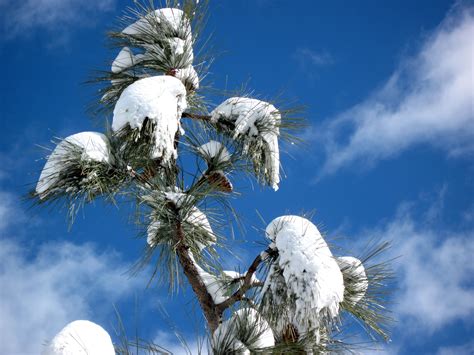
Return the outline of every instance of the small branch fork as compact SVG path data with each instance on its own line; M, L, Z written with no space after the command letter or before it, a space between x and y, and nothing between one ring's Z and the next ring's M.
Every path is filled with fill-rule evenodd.
M236 291L227 299L223 302L215 306L221 314L228 308L237 302L243 300L247 291L251 288L261 284L252 282L252 279L260 264L264 261L263 254L269 254L273 252L273 250L269 248L264 253L260 253L253 261L249 267L243 278L243 283L240 288Z
M176 250L180 263L183 268L184 273L197 297L209 326L212 334L217 328L222 320L222 316L225 310L237 302L245 299L245 293L251 288L261 284L252 281L253 276L264 259L262 256L264 253L260 253L251 264L243 278L243 283L235 293L222 303L216 304L203 281L196 266L195 262L189 252L189 246L186 245L184 231L181 222L177 220L176 225ZM177 207L173 205L173 208L177 215ZM266 253L271 253L272 249L267 249Z

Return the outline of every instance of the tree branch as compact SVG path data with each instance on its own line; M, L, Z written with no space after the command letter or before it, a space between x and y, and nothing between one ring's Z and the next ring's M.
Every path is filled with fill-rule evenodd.
M221 316L217 311L216 305L213 299L202 280L197 269L194 261L189 252L189 247L186 245L184 231L181 223L178 219L176 223L176 240L177 238L176 250L180 263L187 278L201 306L212 334L216 330L219 325Z
M190 112L185 112L182 114L182 118L189 118L197 120L209 121L211 120L211 116L209 115L205 115L189 113Z
M252 282L252 279L259 266L263 260L262 255L264 253L260 253L254 260L249 267L243 279L243 283L240 288L236 291L227 299L219 304L215 306L221 315L224 311L235 303L243 299L246 292L251 288L255 286L254 282ZM275 251L269 248L264 252L269 254Z

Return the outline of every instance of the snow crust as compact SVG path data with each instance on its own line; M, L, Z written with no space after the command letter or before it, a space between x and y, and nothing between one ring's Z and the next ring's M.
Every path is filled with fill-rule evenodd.
M115 353L114 347L111 339L108 333L100 326L92 322L85 320L76 320L67 325L56 335L42 352L42 355L100 355L114 355Z
M278 190L278 185L280 181L279 169L280 165L278 140L279 132L277 124L281 119L281 113L271 104L260 100L243 97L232 97L223 102L211 112L211 121L217 122L221 119L225 119L234 121L235 127L233 134L234 139L242 136L253 137L260 136L265 143L266 157L265 167L270 175L270 182L274 190Z
M134 55L132 51L128 47L124 47L119 53L113 62L111 66L111 71L114 73L119 73L131 67L137 63L144 59L144 55L140 54Z
M165 31L165 36L173 36L174 33L180 33L182 39L188 39L191 35L191 29L190 22L182 10L174 8L162 8L148 14L134 23L126 27L122 32L122 33L130 35L137 35L151 32L153 29L152 24L156 22L160 23Z
M112 127L113 131L117 131L129 125L133 129L141 130L143 123L146 118L152 120L155 124L154 139L155 137L154 148L152 154L152 158L162 158L163 163L169 162L173 158L177 159L177 152L174 146L175 135L181 128L180 121L182 113L187 108L186 97L186 90L181 81L171 76L165 75L163 76L157 76L141 79L128 86L122 93L116 104L113 115L113 120Z
M355 257L349 256L337 257L337 262L339 266L344 277L344 282L347 290L349 287L351 290L351 294L345 293L345 299L353 304L357 303L364 297L368 287L368 279L366 274L365 269L361 261Z
M240 354L251 354L249 349L259 349L275 346L274 335L269 325L259 314L254 308L244 308L235 312L231 318L221 323L214 333L213 336L214 347L219 349L224 345L229 350L237 351ZM243 332L250 335L248 340L241 337ZM249 334L248 331L242 332L241 330L242 328L251 330Z
M81 160L86 161L94 161L108 163L112 163L113 159L110 152L110 144L108 138L103 134L96 132L81 132L67 137L57 145L49 157L40 175L36 188L36 192L41 199L49 189L55 185L59 178L59 175L63 168L63 164L70 159L71 149L76 147L82 151Z
M231 155L225 146L221 143L217 141L212 140L202 145L198 148L198 152L204 157L211 159L217 157L218 162L227 162L231 160Z
M295 297L295 308L290 320L301 335L314 330L319 323L320 313L324 309L330 317L337 317L339 310L339 303L343 301L344 288L343 277L338 265L329 248L315 225L308 220L298 216L283 216L275 219L266 227L266 235L272 240L273 247L278 250L279 255L271 268L261 294L270 293L273 301L276 305L284 301L281 297L282 291L291 297Z

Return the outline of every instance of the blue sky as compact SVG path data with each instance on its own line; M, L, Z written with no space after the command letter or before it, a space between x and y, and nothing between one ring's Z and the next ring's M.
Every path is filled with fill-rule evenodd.
M474 277L474 163L474 75L473 70L474 4L470 2L435 1L329 2L302 0L295 5L279 0L235 1L212 1L206 34L213 33L212 45L220 55L212 67L208 82L219 88L238 88L243 81L257 94L271 98L281 93L289 101L305 105L309 126L302 134L307 144L301 148L285 147L282 162L286 176L278 192L249 185L247 180L236 181L244 196L234 202L246 223L249 242L263 238L251 226L264 227L255 210L268 221L282 214L315 210L314 222L331 238L340 238L356 250L372 237L393 240L393 255L402 255L394 265L398 278L394 309L398 321L393 330L393 341L378 352L393 354L473 354ZM112 333L115 322L113 304L117 306L133 335L136 323L142 336L172 347L177 343L170 330L170 322L193 343L197 329L203 329L189 290L171 299L160 286L145 290L147 273L129 278L124 274L142 252L143 240L134 239L137 233L128 218L129 206L111 207L98 203L85 209L69 232L64 211L32 209L21 199L38 178L44 153L37 145L48 145L53 136L64 137L80 131L100 129L85 111L93 99L95 87L82 84L95 69L105 69L116 54L106 47L104 34L130 2L114 0L83 1L75 0L26 0L20 5L0 0L0 60L3 68L0 83L1 130L0 153L0 281L1 289L0 344L1 353L20 354L37 353L43 343L70 321L83 318L95 321ZM253 243L238 243L236 250L242 254L243 268L260 249ZM160 308L166 309L171 319L162 316Z

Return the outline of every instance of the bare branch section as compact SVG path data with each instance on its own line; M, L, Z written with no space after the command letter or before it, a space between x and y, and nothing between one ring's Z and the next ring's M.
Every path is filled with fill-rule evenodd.
M197 269L194 261L189 252L189 246L186 245L184 231L181 223L178 219L176 223L176 251L184 273L188 280L201 306L210 329L212 333L216 330L219 325L221 316L217 311L215 303L206 286L202 280ZM173 204L176 213L177 215L177 207Z
M243 279L243 283L241 287L236 291L227 299L223 302L216 305L217 311L221 314L228 308L237 302L243 300L245 297L245 293L251 288L257 286L252 280L253 276L264 259L261 255L268 254L276 252L272 249L268 248L265 252L259 254L254 260L249 267Z
M205 115L189 113L190 112L185 112L182 114L182 118L189 118L197 120L208 121L212 120L210 115Z

